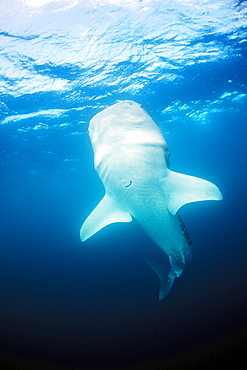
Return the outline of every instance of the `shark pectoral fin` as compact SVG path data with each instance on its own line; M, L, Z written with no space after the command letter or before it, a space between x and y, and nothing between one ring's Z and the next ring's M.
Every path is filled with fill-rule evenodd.
M122 210L120 208L113 198L106 194L104 197L88 217L83 224L80 231L80 238L82 242L89 238L96 233L106 226L112 223L121 222L129 222L132 220L132 216L129 213Z
M206 180L199 178L191 176L178 173L168 170L168 175L164 179L164 190L167 202L168 209L171 214L175 215L179 209L181 207L185 204L192 202L208 200L222 200L222 195L217 186L210 182Z
M159 294L159 300L163 300L168 294L174 282L176 275L175 271L170 271L163 267L163 266L156 263L150 259L145 258L146 261L158 276L161 284Z

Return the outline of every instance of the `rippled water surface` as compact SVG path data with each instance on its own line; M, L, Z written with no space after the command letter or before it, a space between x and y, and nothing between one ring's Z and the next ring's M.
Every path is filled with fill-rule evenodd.
M247 332L246 307L246 261L246 205L247 31L247 2L234 0L63 0L1 0L0 5L0 202L1 217L0 342L2 362L14 364L15 368L93 368L143 368L156 365L170 369L198 369L201 365L219 364L222 358L242 355ZM176 282L168 297L162 302L158 301L159 280L142 258L143 248L153 248L152 243L135 223L110 225L84 244L79 241L79 229L85 218L103 196L103 188L93 168L93 156L87 131L89 119L105 107L125 99L133 100L143 105L161 129L167 140L171 154L171 170L205 178L217 184L223 193L223 201L187 205L180 211L193 241L194 256L191 264Z

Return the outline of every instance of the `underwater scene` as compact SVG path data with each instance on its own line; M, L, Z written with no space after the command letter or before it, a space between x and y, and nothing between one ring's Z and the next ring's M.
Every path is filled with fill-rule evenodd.
M246 359L247 323L247 235L246 159L247 155L247 1L237 0L0 0L0 201L0 369L49 369L53 370L106 369L201 369Z

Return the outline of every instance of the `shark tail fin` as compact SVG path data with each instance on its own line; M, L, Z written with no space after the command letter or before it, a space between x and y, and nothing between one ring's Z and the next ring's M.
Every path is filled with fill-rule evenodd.
M174 282L176 276L177 276L175 272L171 269L170 271L163 266L158 264L152 260L147 258L145 258L146 261L158 276L160 280L161 285L159 293L159 300L163 300L168 294Z

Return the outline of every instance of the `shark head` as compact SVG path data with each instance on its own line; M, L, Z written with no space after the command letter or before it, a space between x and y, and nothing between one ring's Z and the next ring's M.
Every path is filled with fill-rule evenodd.
M95 158L95 168L97 169L102 160L104 155L110 151L114 151L120 148L130 148L136 145L149 146L158 146L163 148L168 167L169 165L169 157L168 146L166 141L160 130L148 113L143 108L141 105L133 101L125 100L108 107L94 116L91 120L89 126L89 134L94 152Z
M160 130L153 120L143 108L141 105L133 101L127 100L117 103L105 109L94 116L91 120L89 126L89 135L93 146L97 145L100 143L109 143L109 145L114 145L124 144L129 145L142 142L144 144L146 143L155 144L156 141L158 145L167 146L167 144ZM113 142L109 142L112 138Z

